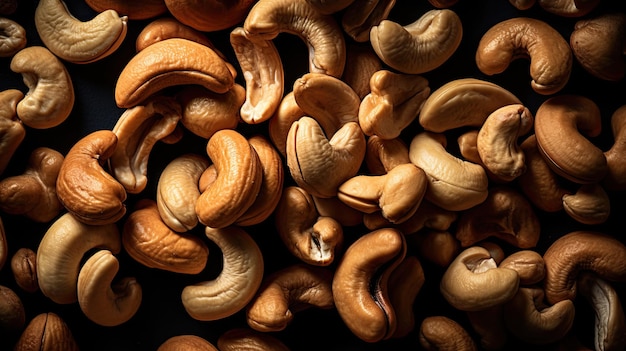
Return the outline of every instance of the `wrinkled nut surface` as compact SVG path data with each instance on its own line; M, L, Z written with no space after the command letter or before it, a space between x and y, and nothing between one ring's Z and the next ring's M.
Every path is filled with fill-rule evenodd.
M217 341L217 345L220 351L263 351L267 350L280 351L289 351L289 348L278 338L269 333L262 332L258 332L252 329L244 328L234 328L227 331L220 335Z
M26 32L23 26L16 22L8 18L0 18L0 32L2 35L0 38L0 57L10 57L22 49L27 45L27 41Z
M478 45L475 60L480 71L488 75L498 74L504 72L512 61L521 57L526 57L530 59L530 66L531 86L535 92L544 95L555 94L565 87L569 80L573 63L573 55L569 44L557 30L542 20L526 17L517 17L498 22L484 33Z
M448 317L442 316L428 316L420 323L419 338L419 344L427 350L433 350L450 351L454 350L473 351L477 350L477 346L468 332L457 322Z
M119 15L114 9L108 9L99 13L93 18L85 22L79 20L70 13L68 8L63 0L41 0L35 10L35 23L38 34L44 44L49 50L62 59L74 63L89 63L105 58L117 50L126 37L128 17Z
M207 340L199 336L195 335L187 334L182 335L177 335L169 338L164 341L157 349L157 351L218 351L218 349L211 343Z
M341 79L349 85L361 99L367 95L370 91L369 82L370 77L376 72L382 69L382 62L370 45L347 42L346 61L350 63L345 68Z
M8 165L13 155L21 144L26 136L26 130L17 115L17 104L24 98L24 94L19 89L8 89L0 92L0 174L2 174Z
M376 53L384 63L401 72L411 74L418 74L431 71L445 63L454 53L460 44L463 36L463 30L460 18L454 11L447 9L435 9L425 13L413 23L403 26L390 20L382 20L377 26L373 26L370 32L370 41Z
M29 90L17 105L17 117L27 126L38 129L48 129L59 125L68 118L74 106L75 96L72 80L64 64L47 48L40 46L28 46L21 50L13 56L10 65L11 70L22 75L25 84Z
M104 170L103 165L114 152L117 145L117 136L110 130L100 130L91 133L82 138L74 144L67 154L59 172L57 183L57 196L66 209L80 220L88 224L108 224L113 223L125 216L126 210L124 202L127 197L126 189L110 174Z
M14 351L41 350L57 350L78 351L79 347L70 329L65 320L55 313L51 312L38 314L30 320L14 347Z
M86 0L85 3L97 12L102 12L111 9L115 10L119 14L127 16L131 20L142 20L152 18L163 14L168 10L163 0L148 0L140 2L130 2L123 0Z
M147 199L142 199L136 205L134 210L128 217L124 223L122 231L122 241L124 249L134 259L145 266L182 274L199 274L205 267L208 259L209 249L200 237L187 233L178 233L169 228L163 221L160 215L155 201Z
M27 292L32 293L36 292L39 288L37 276L36 261L36 252L29 248L22 247L14 253L11 259L11 268L16 284L22 289Z

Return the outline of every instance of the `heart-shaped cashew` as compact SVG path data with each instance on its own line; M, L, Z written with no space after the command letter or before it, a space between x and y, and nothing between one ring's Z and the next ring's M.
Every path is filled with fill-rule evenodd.
M108 56L117 50L126 37L128 17L119 15L114 9L107 9L88 21L84 22L79 20L71 14L63 0L40 0L35 11L35 25L40 38L48 49L60 58L73 63L88 63L96 61Z
M23 26L16 22L8 18L0 18L0 31L3 35L0 39L0 57L10 57L22 49L27 46L27 41L26 32Z
M454 53L460 44L463 36L463 30L460 18L454 11L447 9L435 9L427 12L414 22L405 26L390 20L384 20L372 28L370 34L370 41L377 54L384 63L401 72L409 74L418 74L431 71L445 63Z
M2 174L8 165L13 155L21 144L26 135L26 130L17 115L17 104L24 98L24 94L19 89L8 89L0 92L0 174Z
M234 79L230 69L224 60L215 50L191 40L179 38L170 38L150 45L131 58L120 73L115 88L115 100L118 107L127 108L135 106L161 90L171 86L193 84L201 85L210 90L219 93L224 93L231 89L234 83Z
M17 115L24 124L32 128L45 129L54 127L65 121L69 116L73 108L75 97L73 84L70 76L64 64L47 48L40 46L30 46L21 50L12 57L10 67L13 72L22 74L24 82L29 90L17 106Z
M98 12L103 12L107 10L112 9L118 13L126 16L131 20L143 20L155 17L163 14L167 12L167 8L163 0L146 0L139 2L131 2L124 0L85 0L85 2L89 7Z

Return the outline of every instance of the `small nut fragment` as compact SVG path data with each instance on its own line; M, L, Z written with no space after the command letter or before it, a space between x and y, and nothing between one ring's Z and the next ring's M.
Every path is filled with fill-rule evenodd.
M5 230L3 222L0 218L0 269L3 267L8 257L8 248Z
M27 292L32 293L36 292L39 288L37 276L36 261L36 253L31 249L23 246L14 253L11 259L11 268L16 284L22 289Z
M378 0L374 1L353 1L346 7L341 16L341 25L345 33L357 43L364 43L369 41L371 29L382 21L387 19L396 2L395 0Z
M55 350L78 351L79 347L66 322L58 314L51 312L38 314L31 320L23 331L13 350L16 351L27 351L32 350L51 351Z
M0 38L0 57L10 57L22 49L27 46L27 41L26 32L23 26L16 22L8 18L0 18L0 33L2 34Z
M177 335L169 338L162 343L157 349L157 351L218 351L218 349L211 343L207 340L199 336L195 335L187 334Z
M112 9L121 14L127 16L129 20L143 20L155 17L165 13L167 8L163 0L147 0L139 2L131 2L123 0L84 0L89 7L98 12L102 12L107 10Z
M626 190L626 105L622 105L614 111L611 117L611 125L614 141L613 145L609 149L604 152L607 162L608 172L602 181L602 185L608 190Z
M220 351L263 351L267 350L278 351L289 351L288 347L276 337L269 333L262 332L258 332L252 329L244 328L235 328L227 331L220 335L217 341L217 345Z

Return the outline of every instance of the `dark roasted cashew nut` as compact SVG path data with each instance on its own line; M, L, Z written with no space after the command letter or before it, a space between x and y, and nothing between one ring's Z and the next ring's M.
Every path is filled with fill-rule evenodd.
M246 322L254 330L265 332L272 332L285 330L298 312L310 308L330 309L335 307L331 287L334 273L326 268L313 266L302 263L289 266L274 272L264 279L255 296L246 307Z
M117 11L118 13L126 15L131 20L143 20L152 18L163 14L167 12L167 8L163 0L147 0L140 3L130 2L123 0L85 0L86 4L94 10L98 12L102 12L111 9Z
M238 0L225 3L219 0L182 1L172 0L164 0L167 7L168 12L180 21L189 26L203 32L212 32L230 28L243 21L255 0Z
M337 311L347 327L359 338L367 342L374 342L390 338L394 334L397 324L396 314L389 297L389 276L405 257L406 253L406 241L403 234L394 228L383 228L362 235L347 248L336 269L332 284L332 289Z
M428 11L415 21L405 26L390 20L382 20L377 26L373 26L370 32L370 41L374 49L383 62L398 71L409 74L419 74L431 71L445 63L454 53L460 45L463 34L462 24L460 18L454 11L447 9L436 9Z
M119 253L122 247L120 232L114 223L99 225L88 225L79 221L70 213L66 213L52 223L43 236L36 251L37 255L36 265L39 288L43 295L60 304L69 304L77 301L77 282L81 264L83 257L88 251L96 248L109 250L113 253Z
M141 305L142 297L142 290L141 286L134 277L125 277L115 281L119 268L119 261L110 250L103 249L98 251L88 258L80 269L77 282L77 293L79 306L86 317L96 324L103 326L116 326L125 323L135 315Z
M395 311L397 321L395 330L391 338L401 338L406 336L413 331L416 323L416 317L412 307L415 303L417 297L425 282L425 276L420 260L415 256L406 256L402 261L390 274L388 283L389 289L389 300Z
M414 235L409 235L407 238L407 245L411 248L415 248L419 255L419 257L440 267L445 268L454 260L461 250L461 245L454 235L448 231L444 230L436 230L427 228Z
M205 231L207 238L215 243L222 252L223 258L222 270L215 279L186 286L181 293L181 297L184 308L192 318L202 321L216 320L230 316L245 308L255 295L262 282L264 270L264 261L260 248L252 237L242 228L234 226L219 229L207 227Z
M373 1L365 0L356 0L346 7L341 16L341 24L342 28L347 35L357 43L364 43L369 41L371 29L382 21L387 19L396 2L395 0L377 0Z
M611 125L614 142L609 149L604 152L607 161L608 171L605 177L602 181L602 185L609 191L614 190L626 190L626 105L622 105L614 111L611 117Z
M44 223L50 221L60 213L63 207L57 196L56 187L57 178L64 158L62 154L55 150L45 147L38 147L31 152L26 169L23 174L4 178L0 182L0 209L8 214L23 215L34 221Z
M64 64L47 48L40 46L29 46L21 50L12 57L10 67L13 72L22 74L23 80L29 90L17 105L17 115L23 124L32 128L45 129L57 126L68 118L73 108L75 97L72 80Z
M24 94L19 89L8 89L0 92L0 174L2 174L8 165L13 155L21 144L26 135L26 130L17 115L17 104L24 98Z
M431 351L439 350L476 351L477 347L474 341L468 332L459 323L448 317L442 316L430 316L423 319L420 325L419 334L419 344L425 349Z
M190 351L220 351L212 343L205 339L199 336L191 334L183 334L179 335L173 336L164 341L157 349L157 351L177 351L181 350Z
M113 176L104 170L103 165L113 153L117 145L117 136L111 130L98 130L87 135L74 144L67 154L59 172L56 185L57 189L57 196L66 209L81 221L87 224L106 224L115 222L124 216L126 212L125 201L127 197L127 193L123 185L118 182Z
M217 341L217 345L220 351L263 351L267 350L278 351L290 351L286 345L275 336L270 333L260 332L254 330L250 328L235 328L228 330L219 336Z
M565 194L563 197L563 206L564 210L567 214L578 222L589 225L602 224L608 220L611 212L611 202L608 194L602 185L598 183L581 185L574 194Z
M2 17L0 20L0 33L2 33L0 41L0 57L10 57L22 49L27 46L27 41L26 32L23 26L11 19Z
M415 214L403 222L395 225L384 218L380 212L375 212L371 214L365 214L363 220L364 225L371 230L378 229L389 226L397 228L407 235L416 233L425 228L441 231L447 231L458 218L458 212L444 209L434 204L426 199L423 199Z

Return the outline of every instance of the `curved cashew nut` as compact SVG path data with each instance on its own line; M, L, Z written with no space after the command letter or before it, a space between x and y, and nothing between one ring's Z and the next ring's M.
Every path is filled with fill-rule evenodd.
M379 70L370 77L370 93L361 100L358 112L358 120L364 133L369 136L377 135L384 139L391 139L399 137L402 131L412 123L418 115L425 101L431 92L427 80L419 75L403 74L385 70Z
M626 245L610 235L599 232L587 231L572 231L558 238L548 247L543 256L546 267L546 275L544 281L544 287L547 302L551 304L567 299L573 300L577 293L577 286L576 282L580 272L584 270L593 272L603 279L610 281L626 281L626 261L622 258L626 257Z
M404 236L401 232L392 228L384 228L364 234L349 246L337 266L332 283L332 289L337 311L348 328L359 338L367 342L375 342L391 337L395 331L397 324L396 314L389 298L389 276L405 257L407 248Z
M142 290L135 278L127 277L121 279L112 285L114 279L119 270L119 262L111 251L105 249L98 251L88 258L80 270L77 283L77 293L79 306L87 318L99 325L106 326L115 326L125 323L133 317L141 305L142 297Z
M276 337L269 333L259 332L249 328L234 328L225 332L218 337L217 344L220 351L240 351L244 350L249 351L262 351L266 350L279 351L289 351L289 348L281 341Z
M576 183L583 184L593 183L601 181L608 171L607 161L603 151L592 143L588 138L597 136L601 133L602 120L599 108L592 100L583 96L573 95L560 95L546 100L539 107L535 116L535 133L539 149L552 169L558 174Z
M135 209L124 222L122 232L122 242L125 250L132 258L146 267L155 268L177 273L190 274L200 273L205 268L208 258L209 250L206 244L197 236L184 233L178 233L171 230L162 220L159 214L156 202L148 199L142 199L136 205Z
M304 189L294 186L288 186L283 191L275 212L275 222L278 233L286 247L293 255L306 263L315 265L326 266L333 262L337 251L343 242L343 227L338 221L331 217L319 215L313 197Z
M286 158L286 151L287 137L292 124L305 115L305 114L295 100L293 89L283 97L278 107L268 123L268 133L270 138L282 156Z
M0 32L3 34L0 40L0 57L10 57L12 56L22 49L26 47L27 43L26 31L19 23L7 18L0 18Z
M220 130L209 139L206 149L209 158L215 167L217 174L216 179L204 190L196 201L195 208L200 223L210 227L219 228L231 225L251 207L260 191L263 174L263 168L255 149L245 137L235 130Z
M0 174L2 174L8 165L13 155L21 144L26 135L26 130L17 115L17 104L24 98L24 94L19 89L8 89L0 92Z
M34 221L44 223L50 221L60 213L63 207L57 196L56 189L57 178L64 158L62 154L55 150L45 147L39 147L31 152L26 169L23 174L5 178L0 181L0 207L5 213L23 215Z
M215 320L227 317L241 310L251 301L261 284L264 270L264 263L261 251L252 237L244 230L234 225L220 229L207 227L205 231L207 237L217 245L223 254L223 269L215 279L187 286L183 290L181 296L184 307L192 318L203 321Z
M488 195L488 178L483 166L462 160L447 152L445 148L446 140L443 134L424 131L417 134L411 141L409 148L409 155L411 162L424 171L428 177L429 183L425 195L426 199L447 210L456 211L468 209L484 201Z
M509 0L509 3L517 9L520 10L527 10L531 8L535 5L536 1L537 0Z
M214 50L206 46L190 40L179 38L169 38L150 45L131 58L120 73L115 88L115 100L118 107L123 108L130 108L142 102L152 95L170 86L194 84L203 86L208 89L217 93L225 93L234 86L234 79L231 70L222 57Z
M60 58L73 63L88 63L96 61L108 56L117 50L126 37L128 17L119 15L115 10L110 9L100 12L97 16L86 22L82 22L71 14L63 0L43 0L38 3L35 12L35 25L40 38L47 48Z
M475 58L479 70L485 74L492 75L501 73L507 69L511 61L521 57L530 57L530 66L531 86L535 92L545 95L557 93L567 84L572 70L573 56L569 44L557 30L542 20L525 17L516 17L497 23L484 33L478 45Z
M614 111L611 117L611 125L614 141L613 145L608 150L604 152L607 162L608 170L606 175L601 184L608 190L626 190L626 106L625 104Z
M367 139L366 152L364 161L370 174L375 175L380 175L385 174L395 167L402 164L410 163L408 145L400 138L384 139L377 135L373 135Z
M309 68L310 72L324 73L336 77L341 77L345 66L346 54L346 43L342 29L333 16L321 13L306 0L298 0L285 2L269 0L259 0L251 8L244 22L243 27L248 37L254 40L260 39L271 40L275 38L282 32L294 34L301 38L306 44L309 50Z
M204 32L211 32L226 29L239 23L245 19L248 12L255 1L253 0L241 0L231 1L224 3L220 0L203 0L187 2L183 2L176 0L164 0L168 10L173 16L183 23L197 30Z
M565 194L563 197L563 208L568 215L580 223L591 225L597 224L601 224L607 221L611 212L611 202L609 196L604 187L596 183L582 185L574 194Z
M195 203L200 195L199 182L202 173L209 167L210 163L206 157L194 154L184 154L172 160L162 171L158 181L157 188L156 201L159 213L164 223L173 230L180 233L188 231L194 228L198 224L198 220L195 210Z
M181 350L198 351L220 351L212 343L205 339L196 335L188 334L184 334L182 335L178 335L171 337L166 340L158 347L157 351L177 351Z
M509 332L519 339L532 344L549 344L564 338L574 324L575 310L574 304L572 300L562 300L550 306L546 306L544 302L544 293L542 288L530 287L520 287L516 295L509 301L505 303L503 307L504 314L504 322Z
M209 47L217 52L217 49L205 34L182 23L176 19L171 17L162 17L152 21L145 26L137 36L135 43L135 49L137 53L150 45L163 40L173 38L181 38L194 41Z
M366 147L365 137L358 123L354 122L345 123L329 140L320 125L314 118L304 116L292 124L287 139L287 164L292 177L298 185L314 196L321 197L331 197L336 196L340 184L357 174L365 155Z
M163 0L147 0L140 3L134 2L130 2L123 0L84 0L89 7L98 12L102 12L111 9L115 10L117 13L125 15L131 20L143 20L155 17L163 14L168 10Z
M391 273L389 277L389 298L396 314L397 323L392 338L401 338L406 336L415 328L415 314L412 307L425 281L424 271L420 262L416 256L406 256L402 261Z
M144 190L147 185L148 162L150 153L157 142L171 136L175 131L182 114L180 105L175 99L167 97L160 97L149 101L144 105L137 105L124 111L111 131L117 136L117 146L109 160L109 165L114 176L125 188L128 193L137 194Z
M77 301L77 283L81 262L84 256L88 251L97 248L106 249L118 254L122 245L119 230L115 224L110 224L93 226L85 224L79 221L70 213L66 213L57 219L46 231L38 246L36 263L38 282L41 292L53 301L60 304L69 304Z
M448 303L457 309L464 311L478 311L487 309L506 302L513 298L518 291L519 283L519 274L513 269L499 268L487 249L479 246L472 246L462 251L447 268L440 281L440 291Z
M518 143L519 138L533 129L534 118L530 110L522 105L515 104L500 108L489 115L480 129L477 136L477 149L483 164L487 170L503 181L511 181L516 178L525 171L526 167L524 154L520 149Z
M354 43L349 42L347 47L346 56L346 62L351 62L345 68L341 79L349 85L362 100L370 91L369 81L371 76L376 72L382 69L382 62L370 45Z
M576 0L537 0L538 3L543 10L556 15L566 17L581 17L587 14L597 7L600 2L599 0L582 0L584 1Z
M521 102L514 94L497 84L473 78L461 78L446 83L432 92L423 105L418 117L420 125L428 131L441 132L467 126L479 127L483 125L488 116L499 108L513 104L521 104Z
M454 11L447 9L435 9L425 13L413 23L403 26L390 20L382 20L377 26L373 26L370 32L370 41L375 51L384 63L401 72L409 74L418 74L431 71L445 63L454 53L459 46L463 35L463 30L460 18Z
M519 250L507 256L500 262L499 267L512 269L518 272L520 279L520 285L528 286L539 283L545 278L545 263L543 257L538 252L530 250Z
M251 39L242 27L236 27L230 34L230 41L246 83L246 98L240 110L241 119L248 124L256 124L264 122L272 117L282 100L284 92L284 73L283 64L279 52L271 40Z
M459 323L448 317L442 316L428 316L422 322L419 331L419 341L421 346L428 350L447 350L470 351L476 351L477 347L471 336Z
M341 17L341 26L345 33L357 43L364 43L370 40L370 34L372 27L387 19L396 2L395 0L377 0L375 1L353 1L350 5L346 7Z
M333 275L332 271L322 267L311 266L306 264L296 264L276 271L264 279L262 284L254 298L250 302L246 309L246 319L249 326L255 330L264 332L284 330L292 321L296 313L305 309L313 307L324 309L334 308L333 294L331 290Z
M126 211L125 202L127 194L123 185L118 182L115 178L104 170L102 164L107 161L114 151L117 145L117 136L111 130L98 130L87 135L74 144L67 154L59 172L56 185L57 195L64 207L78 219L88 224L103 224L114 223L125 215Z
M364 225L369 229L372 230L390 226L397 228L407 235L416 233L425 228L441 231L447 231L450 227L458 218L457 212L444 209L434 204L426 199L423 199L420 205L414 214L405 221L396 225L390 222L382 216L380 212L375 212L371 214L365 214L363 220Z
M39 46L30 46L21 50L12 57L10 67L13 72L22 74L24 82L29 90L24 97L17 105L17 115L24 124L32 128L45 129L54 127L65 121L69 116L75 101L74 87L70 76L64 64L47 48Z

